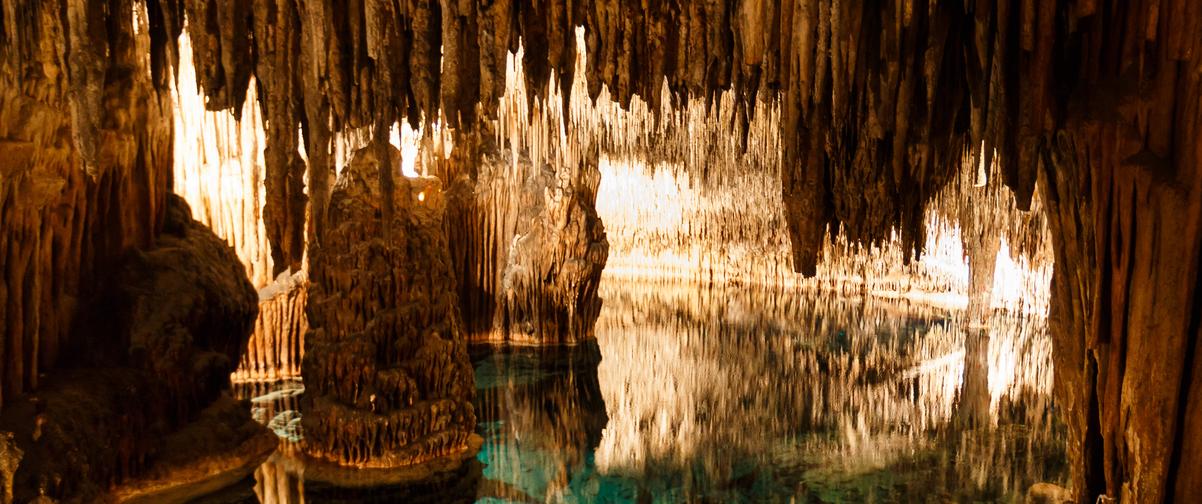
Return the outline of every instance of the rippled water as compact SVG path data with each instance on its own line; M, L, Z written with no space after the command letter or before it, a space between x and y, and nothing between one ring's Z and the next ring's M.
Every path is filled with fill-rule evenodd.
M243 489L226 492L220 502L374 502L463 500L481 502L753 502L766 501L835 502L1020 501L1029 485L1040 481L1065 482L1063 435L1051 399L1051 344L1043 320L995 316L986 327L970 328L943 313L880 301L815 295L792 295L747 289L699 289L689 286L632 284L607 279L603 284L604 309L597 325L597 345L555 350L474 350L479 430L485 441L475 463L454 475L423 486L355 491L304 484L303 471L285 455L274 456ZM298 440L297 383L257 390L256 415L287 439Z

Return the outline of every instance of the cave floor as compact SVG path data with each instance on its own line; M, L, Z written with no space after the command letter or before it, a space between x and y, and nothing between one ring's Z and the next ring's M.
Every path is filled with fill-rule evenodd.
M1051 345L1045 320L995 314L986 326L968 326L947 312L879 300L791 294L746 288L701 288L685 285L635 283L606 278L601 293L605 303L596 328L596 342L571 348L473 348L478 428L484 443L474 460L457 470L410 486L355 488L306 481L289 448L299 439L301 381L237 386L239 394L252 399L252 414L283 437L282 449L251 478L202 502L674 502L689 501L740 502L785 501L820 502L1022 502L1029 486L1042 481L1065 485L1064 431L1051 396Z

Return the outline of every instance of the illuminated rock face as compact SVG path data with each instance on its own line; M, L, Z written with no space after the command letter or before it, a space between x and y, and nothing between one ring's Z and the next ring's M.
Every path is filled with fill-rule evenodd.
M599 177L596 165L561 167L559 171L544 170L526 181L519 203L519 227L508 248L508 259L502 278L500 311L497 325L504 333L506 340L519 343L552 344L574 343L591 338L601 303L597 290L608 253L608 245L602 223L595 210L595 198Z
M241 360L231 379L237 381L264 381L300 377L303 354L304 335L308 329L308 322L305 313L308 295L307 275L303 271L292 274L284 272L275 281L258 291L259 315L255 322L254 329Z
M1199 120L1201 11L1192 0L907 2L780 1L570 2L351 2L349 10L329 0L212 2L74 0L57 3L4 1L2 11L3 79L0 94L0 191L0 256L5 257L0 299L3 303L4 400L37 387L40 376L74 347L69 327L77 307L125 250L150 246L159 232L168 187L165 106L160 97L179 53L176 41L186 19L198 55L197 79L211 108L240 110L252 75L263 88L259 103L266 120L264 227L272 248L273 272L300 268L308 238L322 235L326 220L333 134L360 127L383 127L403 118L429 124L440 115L468 136L479 131L476 118L496 119L507 53L522 44L525 85L536 98L551 97L550 76L564 90L582 81L592 98L607 88L620 108L634 107L637 94L657 119L664 105L728 100L732 138L745 137L761 96L779 110L782 212L797 270L816 274L826 229L840 226L851 243L878 243L897 232L907 256L924 238L923 206L949 184L965 154L996 161L1021 210L1042 193L1057 256L1052 308L1059 394L1070 414L1070 453L1079 472L1073 488L1083 500L1103 494L1132 502L1202 494L1202 478L1187 470L1202 464L1202 354L1198 316L1202 190ZM582 73L576 70L574 28L584 27L584 47L591 56ZM299 154L301 124L308 163Z
M405 466L464 452L475 426L472 371L466 351L442 219L444 202L438 180L398 178L391 193L383 192L378 183L380 169L393 169L399 160L395 149L386 147L393 157L390 163L379 162L375 144L357 152L332 193L328 226L311 258L311 284L308 310L311 327L307 335L303 372L306 388L303 423L306 453L336 464L381 468ZM386 218L389 198L393 202L391 219Z
M592 330L602 302L596 291L608 256L608 243L602 222L594 209L600 174L593 162L574 165L536 165L526 157L515 162L504 156L487 156L479 161L474 178L457 178L447 198L452 206L447 221L453 259L460 278L460 297L472 340L540 345L575 344L594 338Z

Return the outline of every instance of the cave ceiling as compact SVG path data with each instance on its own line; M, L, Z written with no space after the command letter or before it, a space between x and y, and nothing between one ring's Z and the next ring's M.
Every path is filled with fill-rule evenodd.
M846 2L826 0L597 1L261 0L146 0L154 81L165 87L177 56L176 40L183 29L190 35L197 63L197 79L211 109L240 109L253 76L268 129L266 222L277 269L299 264L304 249L306 192L321 209L328 198L333 133L405 120L417 125L439 119L463 136L488 127L505 87L506 55L521 48L527 90L536 96L548 97L550 81L569 89L574 79L585 79L592 98L605 89L625 107L637 96L657 112L661 100L709 105L727 89L739 98L731 134L744 134L761 100L776 103L782 110L783 194L797 269L812 274L828 227L861 242L882 241L895 229L910 248L921 246L923 205L950 179L967 155L997 161L1021 208L1029 207L1039 168L1068 107L1081 106L1102 114L1136 92L1159 65L1186 59L1198 50L1198 37L1187 36L1202 7L1192 1L910 1ZM110 41L104 27L88 22L69 24L67 59L80 62L70 77L73 103L83 111L97 106L95 80L105 78L103 57ZM40 2L4 2L4 37L10 53L29 52ZM66 10L70 20L105 19L96 12L141 4L70 0ZM1169 158L1167 133L1144 123L1148 160ZM574 75L577 51L588 53L585 75ZM308 191L304 186L306 164L297 151L301 146L308 154ZM576 27L583 27L584 47L577 47ZM314 226L324 226L323 212L316 212ZM88 157L86 126L81 151ZM303 147L294 131L303 128Z

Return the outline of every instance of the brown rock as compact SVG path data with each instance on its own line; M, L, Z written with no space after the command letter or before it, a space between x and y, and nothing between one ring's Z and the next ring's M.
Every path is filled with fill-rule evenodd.
M396 169L398 153L392 148L393 162L379 162L373 145L357 152L330 195L329 225L312 257L309 311L310 330L305 340L304 450L313 457L338 464L372 468L408 466L464 452L475 426L473 375L466 352L442 220L444 200L437 179L398 179L391 195L382 194L378 181L379 169ZM383 199L391 197L396 205L392 220L383 220Z

